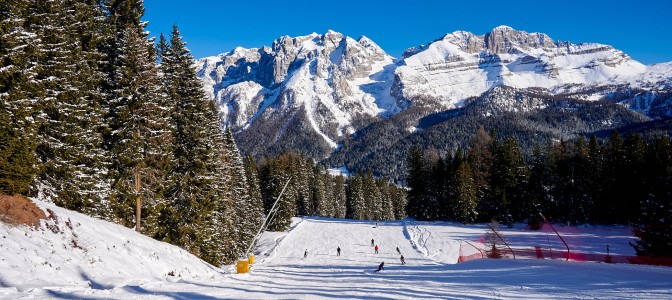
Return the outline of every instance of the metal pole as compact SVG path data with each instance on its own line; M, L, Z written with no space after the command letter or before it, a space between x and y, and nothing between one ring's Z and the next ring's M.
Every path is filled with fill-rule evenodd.
M465 240L461 240L475 248L476 249L481 253L483 259L484 255L484 254L481 249L478 248L469 242Z
M562 237L553 226L551 223L549 223L543 215L542 213L539 213L540 215L544 220L550 226L566 247L567 249L567 256L566 261L568 261L570 254L570 250L568 246L568 245Z
M273 212L276 207L276 206L285 190L291 180L291 176L287 181L274 203L264 221L259 229L257 233L251 242L246 252L245 253L244 257L247 257L253 246L260 237L261 234L263 230L267 227L269 222L269 218L274 214Z
M505 240L500 236L498 232L494 230L494 228L489 224L487 224L490 228L500 239L510 250L512 253L514 257L515 260L516 258L515 253Z

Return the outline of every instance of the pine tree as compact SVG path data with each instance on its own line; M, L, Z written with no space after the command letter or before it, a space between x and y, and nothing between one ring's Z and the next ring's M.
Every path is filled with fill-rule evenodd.
M8 0L0 2L0 193L9 194L27 194L37 172L35 151L36 145L36 125L34 121L34 116L36 109L32 103L36 103L35 68L36 64L33 32L27 31L26 12L28 1L22 0Z
M602 175L603 182L604 212L605 218L604 222L609 222L622 223L627 213L625 209L627 201L624 197L627 193L623 190L627 188L628 184L625 175L625 155L622 140L617 130L613 130L608 143L605 149L605 161Z
M501 187L493 185L496 181L494 177L495 169L495 155L501 146L496 137L496 134L493 130L489 135L479 129L471 146L475 148L469 150L468 158L474 169L473 174L478 190L478 222L488 222L494 218L498 218L504 210L501 199Z
M262 197L259 179L259 172L255 161L253 157L248 155L244 161L245 177L247 180L247 194L253 207L251 213L253 215L260 215L262 219L256 221L259 222L256 226L258 228L262 225L264 214L263 198Z
M646 174L649 192L647 197L641 204L641 209L642 213L639 219L639 224L633 231L635 235L639 238L635 243L631 243L637 254L641 256L668 257L672 257L672 149L668 136L663 136L649 146L646 157Z
M624 148L625 170L626 174L622 175L626 178L623 183L628 185L624 192L623 221L628 223L637 222L641 214L640 209L640 204L645 201L649 194L648 187L650 183L646 181L645 159L647 150L646 145L639 134L634 133L629 135L626 139L623 146ZM639 178L639 180L631 180L634 178Z
M314 210L314 214L318 216L327 217L331 217L333 214L333 206L328 203L328 198L325 186L325 178L323 175L324 171L317 167L313 167L313 183L311 184L312 194L312 199Z
M569 220L577 224L586 224L590 218L590 209L593 204L593 200L591 196L590 191L593 186L590 173L590 159L589 146L582 134L574 142L573 172L574 186L574 194L575 204L573 207L573 217Z
M406 217L406 210L407 204L406 191L402 188L393 185L391 188L391 196L392 200L395 219L399 220Z
M146 23L141 21L144 10L141 0L106 0L104 4L106 16L103 30L105 37L101 48L107 59L103 67L105 78L103 89L107 93L102 106L106 111L106 120L107 126L104 136L104 142L110 161L110 170L108 174L112 187L109 199L116 219L120 224L140 229L143 221L138 222L138 217L145 219L153 213L142 214L141 209L158 210L164 191L163 179L170 166L169 159L172 145L168 117L170 110L166 96L162 95L158 77L153 40L149 39L145 30Z
M528 170L523 158L521 150L514 138L508 137L502 145L496 150L495 155L492 178L492 184L496 199L500 202L501 210L495 210L499 211L498 218L509 224L516 220L521 220L524 213L524 208L525 188L528 177Z
M232 237L235 242L234 247L231 252L236 254L236 256L231 256L230 260L236 259L238 255L242 255L253 241L254 238L263 221L263 206L260 198L255 198L250 193L250 180L246 175L248 172L245 167L241 156L232 134L230 130L226 130L224 134L224 158L221 164L225 166L230 174L227 178L227 182L224 183L228 188L230 194L227 198L233 199L233 209L235 216L233 223L233 231L235 236ZM256 177L256 171L251 175ZM259 185L255 181L252 185Z
M262 184L262 192L264 198L266 213L268 213L276 199L278 199L283 188L288 181L290 182L285 191L279 199L277 206L277 211L272 218L268 227L272 231L283 231L287 229L291 223L291 218L297 215L297 202L298 194L295 188L291 186L295 179L289 176L289 169L290 159L288 154L283 154L276 160L268 160L262 168L260 176Z
M408 216L417 218L418 219L426 219L426 214L429 210L427 182L427 169L425 166L424 158L419 148L416 148L411 151L408 161L408 173L406 179L409 189L407 197L407 205L406 212Z
M395 220L396 218L394 208L393 189L393 185L389 183L383 178L376 179L376 181L378 188L381 193L381 210L382 214L381 216L381 220Z
M477 189L472 176L472 168L467 160L460 154L455 156L457 160L454 185L455 194L453 198L454 216L456 220L466 224L473 222L476 220L478 214L476 210L477 208Z
M528 224L532 229L539 229L541 225L542 219L540 213L546 213L549 211L551 203L550 194L546 191L550 190L551 172L547 163L547 157L543 154L539 145L535 145L533 152L533 157L528 186L529 207Z
M342 175L338 175L332 182L333 190L332 188L333 194L332 198L334 209L334 218L346 218L347 202L347 195L345 187L345 180Z
M39 136L40 144L37 149L40 166L40 173L35 184L41 198L55 202L57 205L105 218L110 217L109 207L104 196L110 191L106 181L102 176L106 167L101 134L103 113L99 105L103 96L99 91L103 76L98 63L103 57L96 49L102 37L97 33L100 8L92 3L71 0L45 1L34 7L33 16L35 20L32 26L42 42L39 64L37 72L40 84L43 93L41 105Z
M362 177L363 191L363 196L365 205L364 210L365 219L374 220L382 220L382 204L381 193L376 182L372 172L370 170Z
M589 217L591 223L599 223L607 218L604 214L606 210L604 201L602 195L603 194L602 189L603 188L602 181L603 157L602 150L595 135L592 135L588 147L589 160L588 163L588 181L586 184L590 187L589 192L590 198L592 202L590 208Z
M174 107L165 111L171 112L168 129L172 129L174 144L171 148L173 161L166 165L171 167L167 175L166 202L158 208L166 225L157 233L157 237L179 245L216 266L231 261L241 253L243 245L235 243L234 235L238 234L242 236L240 243L249 244L253 235L234 226L244 226L237 217L247 212L240 211L251 207L247 197L246 180L241 158L230 134L225 137L221 131L220 120L214 103L207 98L192 67L193 59L181 37L178 27L174 25L169 46L163 37L158 48L161 64L161 77L163 93ZM234 199L238 199L240 203L234 203Z
M366 202L364 188L364 176L358 173L348 179L347 190L347 213L345 217L358 220L363 220L367 219Z
M472 172L477 190L477 197L479 202L484 201L489 192L490 186L490 179L493 156L491 145L493 141L491 137L487 134L482 125L474 135L467 156L469 163L472 167Z

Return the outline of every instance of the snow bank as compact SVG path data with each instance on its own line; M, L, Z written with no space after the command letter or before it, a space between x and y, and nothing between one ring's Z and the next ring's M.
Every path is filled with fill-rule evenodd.
M34 200L37 205L47 212L49 219L42 221L40 228L35 230L24 226L15 227L0 223L0 286L21 291L35 288L69 286L105 289L148 281L164 281L172 278L215 277L219 275L219 270L178 247L151 239L125 227L96 219L46 203Z

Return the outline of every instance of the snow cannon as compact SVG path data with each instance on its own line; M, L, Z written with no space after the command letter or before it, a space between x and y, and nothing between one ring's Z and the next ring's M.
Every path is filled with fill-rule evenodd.
M249 271L249 261L246 259L239 259L237 262L237 273L239 274L248 273Z
M254 263L254 257L255 259L254 255L250 255L248 259L249 265L255 264Z

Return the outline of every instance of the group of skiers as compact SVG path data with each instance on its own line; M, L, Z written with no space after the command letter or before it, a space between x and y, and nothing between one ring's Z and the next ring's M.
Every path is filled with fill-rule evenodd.
M400 261L402 265L406 264L405 259L399 248L400 247L396 247L396 251L400 254ZM375 240L371 238L371 246L374 247L375 254L379 254L379 249L378 245L375 244ZM378 268L375 272L379 272L379 271L383 270L384 266L384 262L385 261L381 262ZM337 256L340 256L341 252L341 249L339 245L336 250ZM304 259L307 258L308 254L308 250L307 248L304 252Z

